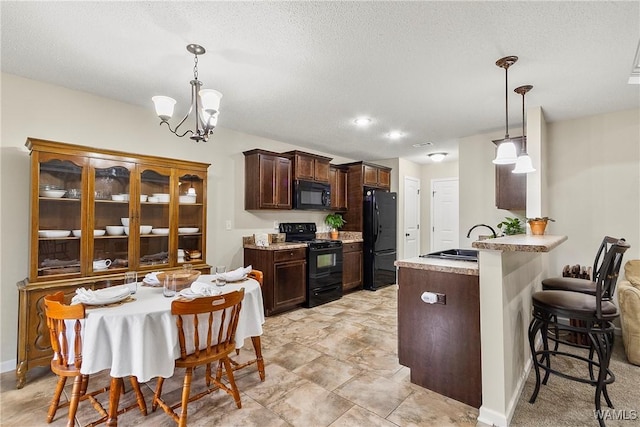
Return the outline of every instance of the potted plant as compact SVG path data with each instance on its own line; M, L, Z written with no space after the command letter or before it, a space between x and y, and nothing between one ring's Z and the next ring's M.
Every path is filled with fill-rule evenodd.
M339 234L338 230L347 222L343 218L340 213L330 213L325 218L325 222L331 229L330 235L331 239L337 239Z
M504 235L509 235L524 234L525 232L524 224L520 218L514 217L507 217L500 223L496 226L501 229Z
M534 218L527 218L527 222L530 226L532 235L543 235L545 231L548 222L550 221L555 222L555 220L551 218L547 217L536 217Z

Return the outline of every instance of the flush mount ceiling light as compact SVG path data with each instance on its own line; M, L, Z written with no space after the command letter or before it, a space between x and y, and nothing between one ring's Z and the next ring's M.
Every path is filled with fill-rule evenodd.
M372 119L368 117L358 117L360 118L356 118L353 122L355 122L353 123L360 127L365 127L372 123Z
M431 142L423 142L421 143L417 143L412 145L413 147L418 148L426 146L430 146L434 144Z
M428 157L434 162L440 162L444 160L448 153L444 152L439 152L437 153L432 153L428 154Z
M509 136L508 123L508 68L518 60L518 56L507 56L496 61L496 65L504 69L505 71L505 137L502 143L498 146L496 158L493 161L494 164L511 164L516 163L517 157L516 149L515 145Z
M404 135L404 133L400 131L390 131L387 135L388 138L394 140L396 140L402 138Z
M530 85L524 85L513 90L522 96L522 127L523 125L522 134L522 151L520 155L517 159L515 169L511 172L518 174L535 172L535 169L533 168L532 161L530 157L527 153L526 145L527 141L525 131L525 94L534 87Z
M157 114L161 120L160 125L166 124L171 132L180 137L184 137L187 133L191 133L190 139L198 142L202 140L206 142L216 126L219 113L220 101L222 97L221 93L217 91L209 89L200 89L202 82L198 80L198 55L203 55L206 51L202 46L195 44L190 44L186 47L189 53L194 54L194 67L193 71L194 77L190 82L191 88L191 104L187 113L173 130L168 121L173 115L176 100L166 96L156 96L152 97ZM177 131L180 127L195 110L195 130L188 129L181 134Z

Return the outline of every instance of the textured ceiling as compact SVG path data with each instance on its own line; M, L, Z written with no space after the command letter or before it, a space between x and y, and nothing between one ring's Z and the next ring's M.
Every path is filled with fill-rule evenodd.
M521 124L521 97L510 91L518 85L531 84L535 87L526 97L527 107L542 106L548 122L640 107L640 85L627 85L640 35L640 2L484 2L0 2L2 71L142 106L154 114L150 97L161 93L178 99L176 117L185 113L194 58L184 48L189 43L200 43L208 52L199 58L199 77L206 87L223 92L219 126L343 156L366 160L401 157L427 163L425 153L448 150L456 158L458 137L504 129L504 71L494 64L499 57L516 54L521 59L509 70L511 135L518 135ZM370 115L375 121L366 129L355 128L351 121L358 115ZM384 135L395 128L407 133L400 141L390 142ZM414 143L433 142L432 146L413 148Z

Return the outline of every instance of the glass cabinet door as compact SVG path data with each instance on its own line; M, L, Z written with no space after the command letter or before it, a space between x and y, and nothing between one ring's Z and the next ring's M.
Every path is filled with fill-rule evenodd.
M188 172L180 171L179 176L178 235L177 261L179 264L192 261L197 262L201 261L204 255L204 218L205 214L204 209L204 197L206 193L205 184L203 177Z
M132 192L131 177L134 164L96 160L92 160L92 192L89 196L92 201L93 211L87 230L91 260L89 267L93 273L108 272L110 273L128 269L130 248L130 230L127 223L132 209Z
M38 166L37 184L39 190L32 202L37 229L36 244L31 247L37 249L37 265L33 266L32 277L59 275L79 275L81 271L81 258L83 243L80 236L83 225L83 209L81 196L86 182L85 175L84 159L52 154L37 156Z
M171 198L176 196L171 192L171 168L150 167L140 164L140 208L138 222L139 230L138 261L141 268L147 267L151 269L167 267L169 263L169 259L171 216Z

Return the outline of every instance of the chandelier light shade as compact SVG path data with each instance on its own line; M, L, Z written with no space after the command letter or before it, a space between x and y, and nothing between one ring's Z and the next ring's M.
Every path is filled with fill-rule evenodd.
M432 153L428 154L428 157L434 162L440 162L444 160L448 153L444 152L439 152L437 153Z
M505 137L498 147L496 158L493 161L494 164L511 164L516 163L517 158L517 154L515 145L509 136L508 111L508 70L510 66L517 62L518 58L517 56L507 56L496 61L496 65L505 70Z
M527 173L535 172L531 159L527 152L526 143L527 145L527 140L525 132L525 94L531 90L534 87L530 85L526 85L518 87L513 91L523 96L522 97L522 150L521 155L517 158L516 165L512 173L520 174Z
M191 89L191 104L187 113L173 130L169 122L173 115L176 100L167 96L156 96L152 97L155 107L156 113L161 120L160 125L166 124L170 131L179 137L183 137L188 134L192 134L189 138L195 141L207 141L217 124L220 107L220 102L223 95L218 91L210 89L201 89L202 82L198 80L198 56L203 55L206 51L202 46L195 44L188 44L187 51L194 55L194 78L190 81ZM192 112L194 113L195 125L194 129L187 129L182 133L178 130L188 119Z

